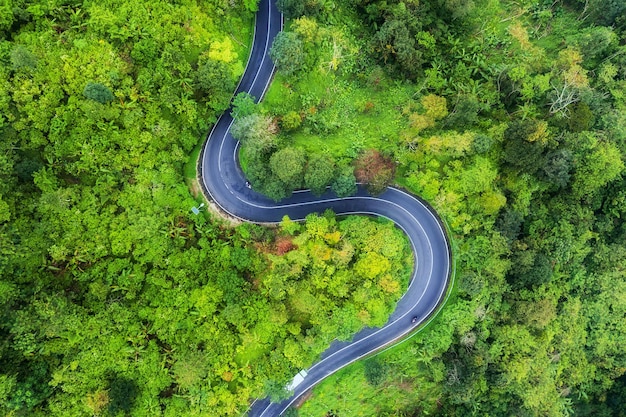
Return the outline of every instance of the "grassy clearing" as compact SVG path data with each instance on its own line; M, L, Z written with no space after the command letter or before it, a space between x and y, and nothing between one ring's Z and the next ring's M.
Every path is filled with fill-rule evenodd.
M303 148L308 154L321 153L329 154L338 160L352 160L362 149L371 148L384 149L391 144L397 142L399 133L407 124L406 118L402 115L402 107L414 96L414 87L399 83L377 88L373 88L358 81L350 81L331 74L324 74L320 71L314 71L301 78L297 84L292 85L281 76L277 76L267 95L263 107L268 112L279 116L291 110L297 111L303 118L302 127L292 132L282 132L282 139L285 143Z

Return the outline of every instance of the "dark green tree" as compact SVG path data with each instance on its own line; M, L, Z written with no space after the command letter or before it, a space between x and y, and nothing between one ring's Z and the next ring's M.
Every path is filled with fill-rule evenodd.
M284 14L285 18L290 19L298 18L305 14L306 6L306 0L277 0L276 5L279 10Z
M347 197L353 195L357 192L356 178L352 169L348 167L342 169L331 184L331 190L339 197Z
M50 378L48 366L43 360L39 359L28 363L23 363L20 374L14 383L12 392L8 395L9 399L6 405L10 409L26 414L47 399L52 391L48 383Z
M279 71L287 76L292 75L301 70L305 61L305 56L303 44L299 37L296 33L283 31L276 36L270 50L270 56Z
M270 167L275 176L279 178L285 185L286 189L291 191L302 186L304 172L306 161L305 155L303 149L291 147L286 147L273 154L270 158Z
M93 82L88 82L85 87L83 91L83 95L88 99L93 100L99 103L104 104L108 103L114 99L114 95L108 87L101 83Z
M414 77L421 67L422 62L421 53L416 47L416 41L404 20L396 19L392 19L386 21L375 35L373 40L375 49L380 55L381 60L386 63L396 63L400 72L409 76Z
M528 288L532 288L548 282L552 279L552 267L550 259L543 253L530 249L516 251L513 256L511 269L507 275L507 279L515 289Z
M319 195L323 194L333 178L335 169L333 160L329 157L322 155L314 155L308 162L304 176L305 186L310 189L314 195Z
M379 386L385 377L385 368L378 357L372 357L374 358L367 359L364 363L364 371L365 377L370 384L375 387Z
M547 162L543 169L543 171L547 180L558 188L564 188L569 184L571 177L571 173L573 166L573 154L568 150L562 149L550 153L547 157Z
M476 123L478 119L478 114L481 109L481 105L477 98L472 95L460 97L452 112L448 115L444 121L444 125L450 128L461 130L467 129Z
M472 143L472 149L475 153L479 154L483 154L488 152L491 148L493 144L493 139L487 135L481 134L477 134Z
M570 112L570 116L567 121L568 125L570 131L577 133L591 129L595 121L595 117L590 108L585 102L579 102L569 106Z
M292 190L288 189L285 185L277 176L271 174L263 180L262 190L264 194L275 201L279 201L289 196Z
M510 244L517 239L521 231L521 227L523 222L523 218L522 214L517 211L509 207L501 212L496 222L496 228L507 240L509 244Z
M620 29L626 27L626 3L620 0L590 0L588 7L592 18L597 23L603 26L618 26Z
M519 120L514 122L505 130L504 160L509 164L519 170L531 174L535 174L538 170L544 166L546 161L543 153L544 145L539 141L530 142L529 139L533 133L537 131L537 122L530 120Z
M132 410L135 400L139 393L139 388L136 382L131 379L123 377L114 377L110 383L109 388L109 397L110 399L108 407L109 412L114 416L121 412L126 415Z
M232 75L231 69L228 64L221 61L212 60L207 58L199 63L198 68L194 77L194 84L195 88L198 92L200 97L212 102L227 102L228 97L231 95L235 87L235 81Z
M231 114L234 119L240 119L245 117L250 116L258 112L258 106L255 97L246 92L241 92L234 97L232 103L232 110Z

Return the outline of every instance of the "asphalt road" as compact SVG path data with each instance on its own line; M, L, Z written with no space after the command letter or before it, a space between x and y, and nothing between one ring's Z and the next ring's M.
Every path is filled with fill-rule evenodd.
M444 299L451 274L451 258L447 236L434 210L417 198L396 188L389 188L379 197L373 197L360 187L356 196L339 199L330 192L320 197L313 196L310 192L296 192L289 198L277 203L246 187L246 181L237 161L237 143L228 132L233 121L229 109L219 119L208 136L199 164L203 190L207 196L226 212L243 220L260 223L280 221L285 214L294 220L302 219L311 212L321 212L331 208L336 214L371 214L385 217L391 220L407 234L413 249L415 262L413 274L407 291L399 301L387 324L381 328L367 328L356 334L351 342L335 342L321 356L320 361L307 370L308 374L289 399L277 404L265 399L255 401L249 411L249 417L266 417L279 416L304 393L327 376L363 357L392 344L411 332L430 317ZM253 46L247 67L235 93L246 91L258 99L262 98L271 82L274 66L269 57L269 48L274 37L282 29L283 19L272 0L260 0L256 19ZM418 317L417 323L412 323L412 317Z

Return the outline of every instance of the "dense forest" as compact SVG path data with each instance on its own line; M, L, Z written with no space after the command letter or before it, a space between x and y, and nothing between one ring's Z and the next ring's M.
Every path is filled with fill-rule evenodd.
M393 350L356 365L318 387L297 412L303 416L406 415L623 416L625 412L626 330L626 248L624 163L626 152L626 3L620 1L578 0L537 1L453 0L403 1L349 0L342 2L279 0L279 6L292 20L271 51L280 72L262 107L263 116L276 123L274 146L262 154L243 148L243 161L259 161L271 170L275 153L298 152L337 168L327 184L335 184L341 176L354 175L375 193L394 182L429 200L449 225L454 242L456 277L452 298L435 322L417 336ZM261 190L272 176L281 181L278 171L259 179ZM293 184L282 182L288 192Z
M457 268L451 299L430 325L402 345L348 368L319 386L292 415L308 416L564 416L625 416L626 373L626 179L626 4L619 0L337 0L278 0L288 24L271 49L279 73L261 106L245 95L235 98L233 134L244 143L240 158L254 188L278 200L301 186L320 194L328 185L340 197L354 192L354 179L364 182L375 195L393 182L428 200L448 224ZM0 411L9 416L210 416L243 415L253 397L282 398L284 385L297 370L309 366L334 338L347 339L362 325L382 325L405 287L412 259L405 238L388 221L321 213L300 224L286 218L275 230L247 224L231 227L213 215L189 211L201 201L189 169L208 129L227 105L248 56L255 1L7 0L0 5Z
M225 109L247 59L255 4L114 1L60 2L15 2L1 9L0 76L1 179L0 184L0 414L10 416L193 416L241 415L255 396L284 396L284 385L296 372L311 363L336 338L347 339L364 325L382 326L406 286L413 258L404 235L388 221L365 218L336 219L332 212L309 216L303 225L286 219L275 230L247 224L232 228L206 212L193 215L195 185L184 177L186 161L195 166L194 154L216 116Z

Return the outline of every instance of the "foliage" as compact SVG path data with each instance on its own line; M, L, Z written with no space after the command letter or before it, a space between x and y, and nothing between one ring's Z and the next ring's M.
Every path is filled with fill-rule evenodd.
M198 67L194 77L194 86L199 99L211 99L216 101L216 110L225 107L226 103L230 98L230 91L235 89L235 83L230 66L226 62L212 59L206 55L200 55L198 62Z
M110 89L104 85L100 83L88 82L85 87L83 91L83 95L87 98L95 101L102 104L105 104L113 100L114 96Z
M279 71L288 76L293 74L302 69L305 61L304 51L302 42L297 34L293 32L281 32L275 37L270 50L270 56Z
M258 109L255 100L255 98L246 92L241 92L234 97L232 101L232 109L231 116L238 121L247 117L258 113Z
M302 119L300 115L296 112L292 110L288 112L282 117L281 122L282 127L288 130L293 130L298 128L302 124Z
M365 377L369 383L373 386L378 386L384 379L384 366L377 357L369 359L364 362L364 371Z
M111 382L108 389L109 395L108 410L112 415L116 415L120 412L127 414L130 412L133 407L134 403L139 392L139 388L134 380L125 378L116 377Z
M353 195L357 192L356 182L356 178L353 173L352 169L347 169L343 168L337 176L331 185L332 191L339 197L347 197Z
M363 153L360 157L355 160L355 175L358 181L365 184L371 194L376 195L384 191L388 185L392 182L394 173L394 164L390 159L383 156L379 151L371 149Z
M274 175L275 175L284 183L285 187L292 190L298 188L302 185L302 181L306 162L304 152L298 148L287 147L280 150L273 154L270 159L270 167Z
M274 134L275 128L273 120L267 116L263 116L256 113L236 118L232 126L231 133L235 139L240 140L250 154L256 155L260 155L268 152L275 148L276 144L276 139Z
M606 415L620 413L625 357L618 347L626 333L618 305L623 289L623 244L625 126L623 122L626 63L623 46L616 41L624 36L623 2L571 0L560 2L430 1L426 2L366 1L336 4L332 15L307 15L310 37L318 56L306 71L288 79L278 76L262 108L279 118L291 111L301 115L301 125L281 134L282 143L304 147L309 156L332 154L340 168L331 188L338 191L345 165L353 163L359 176L365 176L370 165L354 162L372 148L398 165L394 181L427 199L445 220L454 239L458 288L434 323L410 341L377 357L375 362L357 363L321 385L300 410L301 415ZM361 263L357 270L364 277L377 271ZM375 384L378 364L385 370Z
M15 70L25 69L30 70L34 70L37 65L37 60L35 56L27 49L21 45L17 45L11 52L11 64Z
M326 190L326 188L334 177L334 172L335 168L333 160L328 157L319 155L310 158L307 165L304 180L305 186L310 189L314 195L322 195Z
M302 0L278 0L276 4L278 9L284 14L285 18L290 19L296 18L300 17L305 14L306 8L306 2Z
M406 283L410 261L407 243L388 222L355 217L340 222L329 213L271 231L251 224L229 229L205 216L188 213L196 202L181 183L183 162L227 103L245 64L255 2L135 2L108 0L101 2L9 2L0 4L0 304L2 312L0 358L0 414L66 416L117 414L146 415L242 415L252 398L281 390L297 370L308 367L336 337L347 341L358 328L383 324ZM427 328L402 345L330 378L302 407L300 415L619 415L623 403L626 335L624 267L626 263L624 153L626 149L624 28L623 1L499 2L446 0L411 2L375 1L282 3L296 10L283 54L289 75L278 74L262 105L244 97L232 132L245 143L241 155L254 188L280 200L298 181L321 191L331 159L335 167L330 189L341 197L355 193L354 160L377 150L380 166L398 169L384 180L394 181L427 199L448 225L453 240L457 284L446 306ZM292 162L283 182L277 162L283 149ZM88 98L83 93L88 83L99 84ZM361 162L359 174L373 173Z

